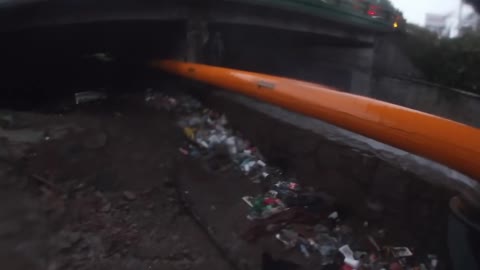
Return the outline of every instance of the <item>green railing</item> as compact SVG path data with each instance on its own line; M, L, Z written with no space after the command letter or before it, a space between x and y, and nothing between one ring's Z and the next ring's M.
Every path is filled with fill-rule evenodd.
M399 12L390 7L379 4L377 0L237 0L235 1L248 2L253 4L285 9L309 14L325 18L343 23L352 24L361 27L369 27L377 30L390 31L404 29L405 21Z

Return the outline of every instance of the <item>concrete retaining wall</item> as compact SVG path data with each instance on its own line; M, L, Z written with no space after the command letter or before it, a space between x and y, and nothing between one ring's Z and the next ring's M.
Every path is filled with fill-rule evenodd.
M404 37L396 36L377 38L375 45L364 43L354 40L343 40L329 36L315 35L275 29L244 26L237 25L228 27L216 26L209 31L221 33L224 44L223 60L218 65L239 69L259 72L288 77L323 84L344 91L366 96L437 115L480 128L480 97L460 91L418 81L402 79L391 77L387 74L401 74L411 76L421 76L404 53L396 45Z
M373 68L373 74L378 74L372 76L370 82L370 87L367 89L360 86L350 88L351 92L371 97L418 110L437 115L480 128L480 96L474 95L453 89L416 80L406 79L401 78L421 78L422 74L413 64L398 44L405 42L405 36L401 35L391 35L376 39ZM367 76L367 71L363 73ZM352 81L352 84L357 82ZM399 76L392 76L394 74Z
M433 186L413 174L380 159L349 147L326 139L322 135L287 122L274 110L269 110L267 105L260 105L265 111L257 110L254 100L243 101L236 95L228 93L212 93L210 88L203 96L203 100L211 107L226 114L232 127L239 131L257 145L269 164L282 168L288 175L295 176L302 185L309 186L334 196L341 205L349 205L344 211L352 211L377 225L397 228L402 232L411 232L415 239L408 239L406 234L404 241L415 241L438 254L445 254L445 252L435 239L439 239L445 234L448 199L452 196L451 192L440 187ZM296 116L286 111L297 121L301 121L310 126L315 125L315 121L303 116Z
M480 128L480 96L452 89L447 88L437 85L382 76L373 78L371 84L371 88L365 95L385 101L418 110L437 115Z

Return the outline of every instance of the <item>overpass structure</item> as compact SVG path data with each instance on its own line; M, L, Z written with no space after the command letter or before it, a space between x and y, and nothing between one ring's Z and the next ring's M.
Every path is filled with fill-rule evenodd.
M251 20L257 15L261 15L267 22L272 15L278 15L277 12L284 12L292 14L297 22L319 19L370 31L387 32L397 29L402 29L405 23L400 12L390 7L380 4L378 0L240 0L211 0L203 1L187 0L173 1L169 0L159 1L132 1L128 0L116 1L90 1L32 0L7 0L0 3L0 11L3 30L58 24L83 23L95 21L136 19L140 20L155 19L169 20L186 19L193 17L202 17L214 22L245 22L256 23Z
M142 54L143 59L156 58L172 58L291 77L324 84L346 91L363 94L370 88L373 67L377 58L384 59L376 51L383 37L402 31L405 22L400 13L392 8L378 4L379 0L192 0L135 1L131 0L75 1L69 0L5 0L0 5L0 31L8 41L10 33L28 33L24 36L36 36L37 41L23 37L11 43L42 43L48 40L57 40L47 46L58 51L65 47L77 46L85 42L92 47L99 47L103 50L122 51L124 59L130 52L121 47L126 43L145 42L149 44L136 54ZM150 39L137 41L136 33L146 32L144 24L135 29L123 26L128 23L149 24L155 23L155 29L151 29ZM62 28L71 28L69 37L59 41L57 34L43 35L45 29ZM115 32L117 41L108 41L106 37ZM386 66L394 65L385 61L380 61ZM92 40L100 45L95 45Z

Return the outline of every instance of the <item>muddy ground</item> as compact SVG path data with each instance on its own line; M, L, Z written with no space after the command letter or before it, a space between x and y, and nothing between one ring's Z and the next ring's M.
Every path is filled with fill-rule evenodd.
M298 249L287 249L273 237L274 226L249 221L246 217L250 208L241 200L242 196L259 194L265 189L230 165L223 169L213 168L210 159L196 159L181 153L178 148L185 146L186 138L176 123L178 114L146 105L144 92L114 96L102 102L74 105L71 98L52 101L34 111L2 110L0 137L0 201L0 261L5 269L280 269L319 269L321 262L314 258L306 259ZM382 240L385 244L419 246L414 251L424 257L431 253L443 255L444 247L432 248L439 239L437 232L424 236L430 223L389 214L379 217L375 210L372 215L354 212L356 200L347 200L325 204L320 211L321 220L328 221L326 215L337 210L349 228L354 228L360 242L365 240L365 235L387 229L389 236ZM336 196L342 193L342 178L325 174L330 180L318 181L315 175L305 166L288 166L288 159L275 160L275 155L269 154L271 161L293 176L301 175L300 184L324 183L311 190L329 190ZM260 140L260 149L269 150L268 141L287 139L279 130L291 128L274 123L275 127L265 128L279 131L278 136L267 136L265 141ZM249 111L248 118L258 129L262 122L272 124L270 120ZM348 149L332 148L320 147L326 153L348 153ZM234 124L245 112L245 108L237 108L237 115L231 114ZM265 265L266 253L273 255L273 263ZM412 224L425 224L421 231L412 230ZM245 129L245 136L255 137L251 130ZM332 167L330 171L344 171L349 169ZM222 101L218 107L235 106ZM365 228L365 221L370 221L369 228ZM438 225L441 234L444 223ZM292 151L302 150L289 146ZM359 174L354 170L347 175Z
M143 105L141 99L123 99L117 104L105 104L76 107L61 113L2 112L3 120L0 171L1 175L0 216L0 259L3 269L230 269L229 265L205 234L185 210L180 201L175 184L177 172L181 171L193 177L200 173L201 167L187 167L177 149L183 139L181 131L175 127L171 116L167 113L154 113Z

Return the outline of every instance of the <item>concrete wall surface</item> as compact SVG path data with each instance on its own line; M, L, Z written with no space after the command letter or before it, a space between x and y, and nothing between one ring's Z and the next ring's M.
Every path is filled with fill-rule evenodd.
M374 70L376 72L380 72L384 74L391 74L407 76L418 78L422 78L423 76L422 72L414 65L407 53L405 53L400 44L404 43L405 37L404 35L389 35L377 38L375 43Z
M458 90L447 88L442 86L422 82L382 76L380 77L373 77L371 83L371 88L365 95L381 100L440 116L480 128L480 96Z
M214 109L226 113L230 123L234 129L239 131L257 145L269 164L282 168L287 175L295 176L301 185L310 186L334 196L342 204L353 206L353 211L371 221L376 220L371 224L390 224L394 227L407 222L406 227L402 226L401 232L412 231L416 241L428 246L438 254L443 254L442 248L447 245L440 245L432 239L443 239L445 228L444 217L448 209L446 205L453 192L441 186L441 181L449 177L430 166L420 166L400 165L398 157L403 160L409 154L401 153L397 156L392 152L386 155L379 153L387 149L369 139L363 140L349 132L327 124L319 120L300 115L263 102L223 91L216 92L207 86L202 100Z
M238 69L282 76L322 84L339 90L370 97L444 117L473 126L480 127L480 97L469 93L417 80L403 78L421 77L420 73L397 45L403 37L399 36L391 36L377 37L375 45L356 41L352 39L341 39L331 36L308 34L291 31L240 25L216 25L210 28L211 33L221 33L223 48L222 62L212 64Z
M244 70L259 72L293 78L322 84L342 90L370 89L370 79L374 55L373 45L352 40L340 39L329 36L314 35L289 31L281 31L273 29L243 26L219 27L211 32L220 31L224 42L224 52L222 66Z

